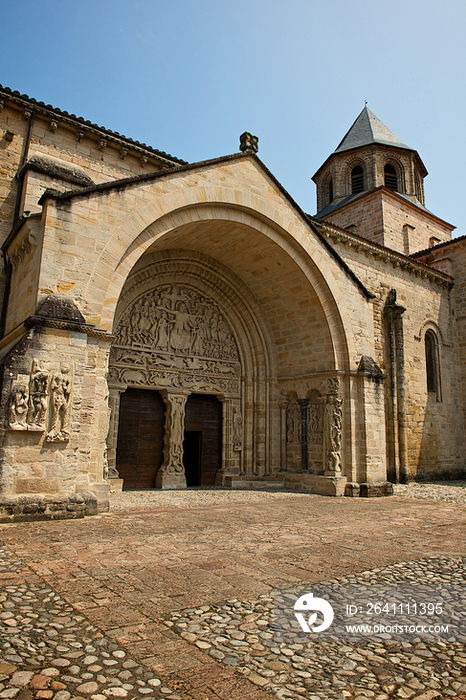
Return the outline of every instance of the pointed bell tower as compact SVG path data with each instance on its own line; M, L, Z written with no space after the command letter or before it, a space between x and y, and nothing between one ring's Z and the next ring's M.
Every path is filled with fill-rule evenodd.
M452 226L434 216L425 208L424 179L428 173L417 151L404 144L365 106L338 146L312 178L317 187L317 218L347 229L356 234L402 253L408 254L451 239Z

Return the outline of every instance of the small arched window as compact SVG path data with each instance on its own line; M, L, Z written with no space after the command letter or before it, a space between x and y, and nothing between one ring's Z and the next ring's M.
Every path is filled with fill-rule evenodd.
M439 402L441 400L440 385L440 372L439 363L438 342L436 334L432 330L428 330L425 334L425 344L426 366L427 390L429 394L434 394Z
M384 168L384 186L394 191L398 191L398 182L397 173L393 165L387 163Z
M351 174L351 186L352 194L355 194L364 191L364 175L362 166L358 165L352 169Z

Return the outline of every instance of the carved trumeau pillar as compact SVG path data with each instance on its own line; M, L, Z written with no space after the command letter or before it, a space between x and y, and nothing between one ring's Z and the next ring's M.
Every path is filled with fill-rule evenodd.
M162 395L166 408L164 443L164 459L162 465L157 473L155 482L156 488L169 489L184 489L187 485L183 462L183 451L185 407L189 392L176 392L162 391Z
M126 386L109 386L109 399L110 417L107 441L107 459L108 479L121 479L116 465L116 451L118 435L120 404L120 398L126 389Z

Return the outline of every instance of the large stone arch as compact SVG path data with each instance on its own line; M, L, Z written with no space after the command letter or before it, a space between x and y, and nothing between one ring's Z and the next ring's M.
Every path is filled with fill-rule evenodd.
M180 204L180 193L164 195L133 215L116 231L103 251L90 283L98 285L103 291L104 302L101 307L92 309L92 317L100 320L101 327L114 331L122 312L122 301L137 297L134 280L143 285L158 275L162 266L172 265L171 281L184 274L183 265L197 265L195 289L210 285L211 298L223 297L221 303L235 289L236 303L224 306L229 322L233 322L243 360L248 362L244 375L242 364L243 389L225 411L224 462L227 474L264 475L277 472L287 464L283 443L286 432L283 396L299 389L305 399L320 375L329 393L322 392L322 401L333 400L336 375L341 378L338 390L348 397L350 389L350 358L356 357L351 329L351 313L345 298L346 279L321 242L291 208L287 217L276 211L263 200L254 196L256 211L241 205L245 192L230 190L219 195L219 188L202 188L204 202L208 196L236 200L232 202L192 203L195 195L190 191L187 197L191 202L166 213L160 213L171 204ZM244 418L244 448L239 455L232 452L234 415ZM350 410L343 414L343 448L348 454L354 425ZM109 442L109 463L111 468L116 435L114 419ZM276 290L287 297L288 306L281 304L281 319L277 311L281 301ZM117 415L115 394L111 399L113 416ZM294 342L283 339L287 332ZM247 314L237 311L240 307L247 310Z
M88 288L96 286L102 289L104 302L97 308L89 306L88 315L99 322L100 327L109 331L113 328L115 308L127 277L139 258L155 243L162 242L162 247L177 245L176 233L181 231L186 225L212 221L234 222L255 231L277 245L305 275L314 291L328 323L334 348L336 366L341 369L349 369L350 358L356 357L353 337L344 331L351 316L347 307L344 290L335 275L335 263L329 259L327 252L298 216L290 216L288 220L280 213L275 211L266 201L243 192L235 190L219 193L218 188L200 188L199 196L205 201L208 195L216 195L222 202L214 201L208 204L190 203L164 214L162 210L168 208L170 202L179 204L181 193L166 195L135 213L115 232L103 250L91 276ZM257 206L257 210L246 209L236 202L246 199L249 205L252 198ZM187 193L182 193L189 200L193 200L195 187ZM234 201L223 204L229 198ZM161 241L167 236L167 244ZM143 225L152 218L148 225Z

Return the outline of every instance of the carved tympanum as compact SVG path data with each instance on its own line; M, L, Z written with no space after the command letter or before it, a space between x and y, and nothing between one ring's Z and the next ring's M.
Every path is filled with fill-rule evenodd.
M116 332L117 340L115 345L145 348L179 356L195 356L225 360L238 361L238 353L235 341L226 321L217 304L190 287L178 285L166 285L138 298L124 313L119 322Z
M178 285L165 285L136 300L123 314L116 329L116 341L111 349L109 379L116 383L234 395L239 393L239 378L241 370L237 347L233 336L217 304L190 287Z

